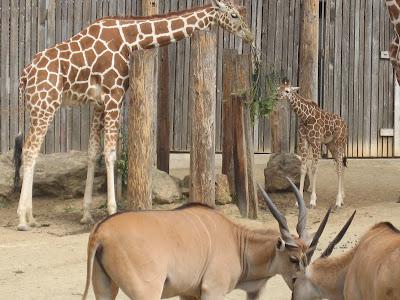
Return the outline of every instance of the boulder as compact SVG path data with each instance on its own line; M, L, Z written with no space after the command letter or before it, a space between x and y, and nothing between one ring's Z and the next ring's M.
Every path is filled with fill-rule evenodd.
M180 188L180 180L172 176L167 173L157 169L153 167L152 174L152 192L153 202L159 204L166 204L173 203L182 199L182 194Z
M216 174L215 193L215 198L216 204L223 205L228 204L232 202L232 199L227 175L221 174Z
M68 198L80 197L83 196L85 188L87 171L87 152L72 151L67 153L58 153L42 155L38 157L35 169L33 185L33 196L44 196ZM93 188L93 193L104 191L104 186L106 183L106 174L104 166L100 167L96 166Z
M13 187L14 171L10 153L6 155L0 155L0 168L1 172L0 177L0 201L8 200L11 196L14 189Z
M216 174L215 191L215 200L216 204L220 205L224 205L232 202L232 199L227 175L221 174ZM188 175L184 177L184 178L181 182L181 190L183 194L187 197L189 196L190 186L190 175Z
M271 192L281 192L290 191L290 187L286 177L291 178L294 182L299 187L301 167L301 162L300 158L296 155L291 153L278 153L271 156L264 171L265 181L265 185L266 191ZM306 190L309 185L309 181L308 176L306 176L304 189Z

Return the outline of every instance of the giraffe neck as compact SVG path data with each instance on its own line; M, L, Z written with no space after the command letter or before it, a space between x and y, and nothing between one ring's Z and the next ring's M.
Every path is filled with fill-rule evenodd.
M215 23L216 17L218 13L216 9L210 5L205 6L186 11L171 14L155 16L124 19L116 19L117 25L119 26L121 35L124 42L131 50L146 49L165 46L191 36L196 30L205 30Z
M315 103L300 96L300 95L296 93L292 93L290 97L289 98L289 102L293 110L299 118L300 120L305 121L311 116L313 116L315 113L319 108Z

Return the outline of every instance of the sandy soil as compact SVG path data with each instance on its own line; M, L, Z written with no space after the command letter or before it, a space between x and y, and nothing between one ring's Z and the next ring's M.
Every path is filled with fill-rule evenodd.
M34 211L38 220L46 226L27 232L17 232L15 228L17 221L15 212L17 203L0 204L0 299L16 299L20 300L31 299L80 299L83 289L85 277L86 249L89 227L79 225L81 199L66 200L58 199L34 199ZM390 221L400 228L400 204L396 203L400 194L398 184L400 177L400 160L350 160L346 176L346 206L333 214L322 237L319 251L323 249L353 211L357 208L357 215L348 233L333 255L353 246L361 235L372 225L381 221ZM309 220L308 225L311 230L316 229L328 206L335 203L336 189L336 177L332 160L321 161L319 172L317 208L309 211ZM265 211L261 212L259 220L253 221L241 219L234 204L218 208L239 222L256 227L264 226L277 227L275 221ZM290 194L272 194L273 198L286 215L291 226L296 224L297 212L294 206L294 197ZM268 284L262 299L290 299L290 293L281 278L275 277ZM105 215L103 206L105 196L97 196L95 200L95 215L98 220ZM233 291L226 299L235 300L246 299L241 291ZM259 165L256 169L257 181L263 183L263 166ZM171 172L180 177L188 173L187 169L178 169ZM128 299L122 293L117 299ZM90 299L94 299L92 293Z

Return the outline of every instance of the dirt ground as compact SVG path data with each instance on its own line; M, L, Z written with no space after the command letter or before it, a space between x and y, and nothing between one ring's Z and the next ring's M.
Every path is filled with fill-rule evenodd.
M36 300L80 299L83 290L86 271L86 246L90 226L81 226L79 222L81 211L81 199L64 200L60 199L34 199L34 212L38 221L46 226L27 232L17 232L15 228L17 223L16 214L17 201L0 205L0 299ZM400 228L400 204L396 203L400 195L400 160L349 160L349 167L346 171L346 192L345 207L334 213L330 220L324 233L318 251L322 250L355 209L357 209L357 215L348 233L332 255L337 254L354 245L360 236L375 223L382 221L389 221ZM328 207L335 202L337 182L333 162L325 159L320 165L317 189L318 197L316 209L309 210L308 228L315 230ZM240 217L234 204L218 208L232 218L251 227L264 226L277 227L276 223L267 212L261 211L259 220L255 221L245 220ZM290 194L272 194L273 199L287 216L290 226L294 227L296 223L297 211L294 205L294 197ZM290 293L282 279L277 276L269 282L262 298L283 300L290 299ZM103 205L105 196L97 196L94 206L97 220L106 214ZM246 299L241 291L233 291L226 299L235 300ZM263 183L263 165L257 165L256 171L257 181ZM174 169L171 174L181 177L188 173L188 169ZM124 295L120 294L118 299L127 299ZM95 299L91 291L91 299Z

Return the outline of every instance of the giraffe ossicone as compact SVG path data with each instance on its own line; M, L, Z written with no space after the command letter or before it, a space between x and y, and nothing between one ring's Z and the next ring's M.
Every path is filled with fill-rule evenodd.
M19 86L20 103L19 128L23 128L24 105L28 111L31 121L22 151L23 173L23 180L18 209L19 222L18 230L27 230L35 223L32 211L32 187L35 162L49 125L52 121L54 114L61 105L77 105L91 103L94 107L94 112L88 150L88 170L84 198L82 223L91 222L90 207L92 200L92 195L95 161L100 151L100 134L104 130L104 156L106 161L108 194L107 198L108 214L116 212L116 205L114 187L114 165L121 105L128 86L129 71L128 66L130 52L140 49L148 49L164 46L191 36L195 31L207 29L215 23L249 43L253 41L253 36L241 13L242 8L226 0L212 0L212 4L169 14L144 17L105 17L95 22L68 40L36 54L31 63L22 70ZM16 179L20 178L17 162Z
M289 80L284 80L278 89L278 95L279 99L288 101L292 109L296 114L299 120L298 134L299 142L299 150L301 158L301 166L300 189L301 195L303 195L305 177L308 171L310 177L311 187L310 207L315 207L317 198L316 191L316 185L318 162L322 144L325 144L335 160L338 179L338 191L336 199L336 207L341 207L344 203L345 196L343 182L344 166L347 166L347 161L345 153L346 149L348 134L347 124L341 117L333 113L324 111L312 100L301 97L298 93L299 87L291 87ZM312 157L311 167L307 164L310 153Z

